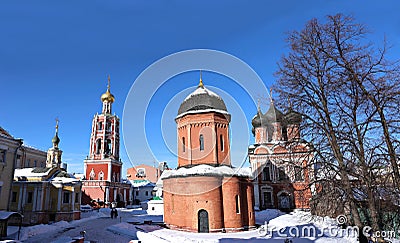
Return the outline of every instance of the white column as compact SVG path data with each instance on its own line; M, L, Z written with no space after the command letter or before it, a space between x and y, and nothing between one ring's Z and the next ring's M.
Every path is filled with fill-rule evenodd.
M62 188L59 188L58 190L58 194L57 209L58 213L61 209L61 201L62 203L61 199L62 201L61 195L62 197Z
M71 190L72 195L71 200L72 198L72 204L71 202L72 207L72 211L75 211L75 194L74 187L72 187L72 192Z
M124 202L128 201L126 199L126 189L123 189L123 194Z
M105 202L109 202L109 187L107 187L105 188L106 194Z
M111 162L109 162L108 165L108 175L107 180L110 181L111 181L111 177L112 179L111 174L112 174L111 169L112 169Z
M44 202L43 198L44 196L44 192L42 184L40 188L39 187L40 195L40 200L38 210L41 211L42 211L43 206Z
M113 192L114 191L113 195L114 193L113 201L116 201L117 195L117 188L114 188Z
M33 204L32 211L37 211L36 209L37 203L38 193L38 189L36 185L34 187L33 200Z

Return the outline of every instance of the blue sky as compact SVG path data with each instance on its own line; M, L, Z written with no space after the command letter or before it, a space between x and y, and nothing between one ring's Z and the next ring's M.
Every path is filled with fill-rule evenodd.
M60 118L60 146L64 151L63 160L68 163L70 172L83 172L83 160L88 153L91 122L94 114L101 111L100 95L106 90L107 74L111 75L111 90L116 99L112 110L122 119L125 100L131 87L136 79L147 67L161 58L179 51L201 48L222 51L238 57L249 65L261 78L268 87L274 82L273 74L277 69L277 63L282 55L289 51L285 43L286 32L293 30L300 30L309 19L337 13L352 14L358 21L367 25L372 32L371 41L381 42L385 36L393 46L391 53L394 58L399 57L400 37L400 4L396 0L383 2L358 0L328 1L321 0L309 1L134 1L31 1L0 1L0 79L2 98L0 125L16 137L23 138L26 144L45 150L50 147L54 129L55 117ZM144 129L152 150L153 154L141 154L141 147L133 148L135 154L130 162L122 142L121 148L124 170L133 164L150 163L166 160L172 167L176 167L176 157L167 149L174 150L174 116L180 101L198 84L198 72L192 71L173 77L160 88L150 102ZM240 119L247 118L247 126L256 109L251 99L227 77L206 71L203 78L206 84L215 87L215 91L223 96L232 114L242 114ZM232 124L232 140L251 142L252 137L246 137L250 131L235 131ZM233 156L232 160L241 161L246 147ZM165 145L161 133L168 137ZM145 114L138 114L142 120ZM161 115L168 109L167 115Z

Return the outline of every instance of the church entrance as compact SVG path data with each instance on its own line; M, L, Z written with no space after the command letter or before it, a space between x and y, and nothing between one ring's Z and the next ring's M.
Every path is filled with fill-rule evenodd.
M202 209L198 212L198 232L201 233L208 233L209 231L209 225L208 212L206 210Z

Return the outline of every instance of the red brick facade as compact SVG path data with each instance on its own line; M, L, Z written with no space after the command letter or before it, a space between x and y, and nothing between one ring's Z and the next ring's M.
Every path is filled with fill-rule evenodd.
M178 169L169 176L163 179L164 222L171 228L196 232L224 232L245 230L255 227L253 193L253 186L248 175L226 172L235 170L231 168L229 137L229 128L230 116L227 112L225 105L221 98L214 93L205 88L201 80L198 88L184 100L179 109L177 118L175 120L177 124L178 148ZM192 174L185 173L191 170Z
M255 225L253 205L253 188L252 184L248 179L238 177L188 176L190 177L172 178L164 180L164 222L171 228L197 232L199 221L199 211L203 210L207 211L209 219L209 232L236 231L248 229Z
M130 203L130 184L121 182L121 176L122 162L120 161L119 152L120 137L119 132L119 119L116 115L112 115L112 104L115 100L110 91L109 85L107 91L100 97L103 105L102 113L95 115L92 121L92 126L90 142L89 156L84 160L85 176L83 183L82 190L84 194L83 201L87 201L96 200L102 201L106 203L117 202L120 207Z
M285 115L275 108L272 102L270 108L264 115L260 109L252 121L255 144L249 147L249 158L254 178L255 209L277 208L283 210L290 210L296 208L310 208L310 200L312 196L312 188L309 187L313 174L313 170L310 166L309 162L313 158L312 151L312 146L300 138L300 128L301 116L292 110L288 111Z

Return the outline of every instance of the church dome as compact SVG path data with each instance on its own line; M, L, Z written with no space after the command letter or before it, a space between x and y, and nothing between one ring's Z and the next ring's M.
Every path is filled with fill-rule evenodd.
M104 102L106 101L110 103L113 103L115 100L114 96L110 93L109 89L107 89L107 91L103 94L101 96L101 101Z
M58 138L58 134L54 134L56 135L52 138L52 143L58 145L60 141L59 136Z
M269 109L264 115L265 119L269 122L281 122L283 117L283 113L276 108L273 102L271 102Z
M181 104L178 111L178 117L182 116L188 113L193 113L209 111L220 112L218 113L228 114L226 106L224 102L220 96L204 87L201 78L200 82L196 90L186 97L184 101Z

